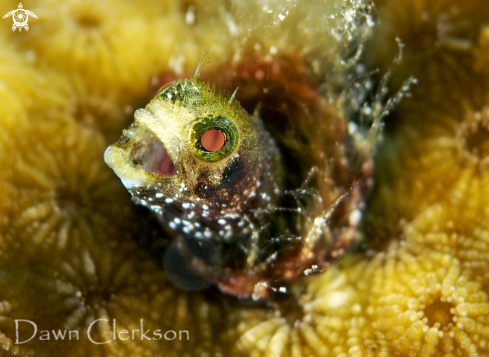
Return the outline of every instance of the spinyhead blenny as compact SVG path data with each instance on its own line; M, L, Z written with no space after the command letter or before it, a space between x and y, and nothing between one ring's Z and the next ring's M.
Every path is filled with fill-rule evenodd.
M165 253L164 264L168 276L177 286L189 290L200 290L214 283L226 291L236 289L236 295L250 295L248 287L233 287L233 276L255 275L249 282L256 283L259 279L257 265L263 264L268 257L260 257L259 247L266 244L276 232L276 224L270 223L282 191L281 184L283 173L279 152L275 143L256 116L250 115L230 96L226 97L203 81L194 78L174 82L162 89L146 107L135 112L135 119L119 140L105 151L105 161L118 175L137 203L147 206L157 214L163 224L179 233Z
M302 275L321 270L342 254L355 235L355 223L351 220L362 201L361 188L354 183L364 172L353 167L346 155L354 151L343 146L351 142L345 134L345 121L331 112L319 96L301 96L306 85L291 86L289 90L260 90L265 96L263 102L258 102L250 113L244 110L233 94L227 93L200 79L196 76L166 84L145 108L136 110L133 122L118 141L105 151L105 161L115 172L132 195L135 202L151 209L158 217L168 235L168 244L163 254L163 265L169 280L182 289L196 291L216 286L225 293L242 298L262 299L272 292L287 292L287 283ZM270 88L279 88L283 80L280 70L276 79L271 75ZM286 112L271 111L269 106L272 102ZM279 60L277 66L285 72L288 62ZM242 98L246 99L249 93L256 93L244 86ZM274 138L266 129L263 120L272 127Z

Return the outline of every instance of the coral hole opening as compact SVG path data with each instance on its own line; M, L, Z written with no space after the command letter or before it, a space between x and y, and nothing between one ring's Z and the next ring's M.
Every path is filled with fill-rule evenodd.
M100 28L103 22L103 19L101 15L91 11L87 11L87 9L73 9L73 16L74 20L81 28L90 29L95 29Z
M424 309L424 315L428 320L428 325L431 327L438 323L442 328L447 326L453 322L453 315L450 311L453 306L452 304L447 302L441 301L441 299L437 298L426 306Z
M86 304L90 306L103 306L110 301L116 292L112 289L108 287L104 287L90 284L87 288L82 294L83 299Z
M489 154L489 130L488 126L481 123L477 123L476 127L471 130L467 133L465 137L465 145L468 151L474 155L478 156L481 159L487 157Z
M78 189L67 187L61 187L55 191L54 199L57 205L63 212L70 212L74 214L81 211L85 210L89 211L92 205L91 204L92 200L87 192Z

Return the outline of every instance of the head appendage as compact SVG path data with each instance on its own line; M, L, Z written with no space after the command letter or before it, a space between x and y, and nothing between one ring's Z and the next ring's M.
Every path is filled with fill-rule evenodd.
M195 80L199 78L201 71L201 70L204 66L210 62L210 59L208 55L209 51L209 49L207 49L203 54L198 64L195 72L192 78L193 79Z
M233 103L232 102L234 101L236 95L239 88L238 86L232 94L228 102L229 105Z

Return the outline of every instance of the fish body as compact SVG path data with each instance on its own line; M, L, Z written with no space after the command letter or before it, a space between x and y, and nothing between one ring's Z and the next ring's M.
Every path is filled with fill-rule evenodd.
M293 54L284 54L264 59L258 55L251 55L211 69L201 75L217 84L217 88L200 78L200 64L194 77L166 84L146 107L135 112L135 119L119 140L105 151L105 161L115 171L136 202L149 208L157 215L167 235L162 264L169 279L181 289L196 291L215 286L225 293L240 298L258 300L273 303L282 299L282 293L291 296L302 285L298 278L323 271L352 248L360 246L361 236L358 228L372 182L373 152L361 133L339 105L321 91L321 82L304 60ZM176 75L164 72L158 84L163 84ZM232 91L241 88L230 96L220 90Z
M229 290L226 286L233 285L234 276L253 276L245 286L236 288L237 295L250 295L250 291L266 270L265 262L273 252L260 251L275 234L282 230L280 219L276 220L278 202L283 193L283 169L280 153L275 142L265 129L260 119L247 113L233 98L226 97L206 82L193 78L174 82L162 89L146 107L135 112L134 121L124 132L119 141L107 148L104 158L106 162L115 172L132 195L135 202L148 207L157 214L162 224L177 232L176 237L166 252L164 264L168 276L177 285L187 290L199 290L216 284L224 290Z

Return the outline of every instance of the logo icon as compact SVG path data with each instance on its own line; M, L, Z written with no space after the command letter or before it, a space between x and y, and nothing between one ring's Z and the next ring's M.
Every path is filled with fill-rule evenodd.
M26 31L30 30L29 29L28 23L27 25L29 15L35 18L38 18L34 13L28 10L23 10L23 5L19 2L18 9L10 11L4 16L3 17L4 19L8 17L13 16L13 23L12 30L15 31L17 27L18 28L20 33L22 28L25 28Z

